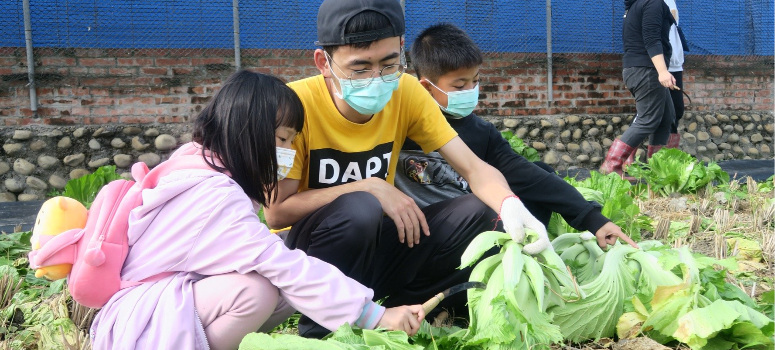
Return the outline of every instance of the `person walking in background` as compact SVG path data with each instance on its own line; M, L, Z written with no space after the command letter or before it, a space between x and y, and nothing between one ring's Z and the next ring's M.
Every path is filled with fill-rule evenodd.
M631 125L622 136L614 141L607 153L604 161L600 168L600 172L606 174L613 172L623 174L623 164L642 141L649 136L648 157L666 145L670 134L670 128L675 118L675 112L669 90L675 87L675 79L668 69L668 59L673 55L669 39L669 32L675 21L667 5L662 0L625 0L625 14L623 24L623 79L626 86L635 97L637 114Z
M675 0L664 0L668 7L676 23L671 26L669 36L669 41L672 49L672 53L668 65L668 71L674 76L677 89L670 89L670 94L673 104L675 112L675 119L671 126L670 134L665 148L678 148L680 141L680 135L677 130L678 124L684 113L683 88L682 74L684 59L684 51L689 51L684 35L679 26L679 16ZM634 163L638 146L635 151L633 151L625 162L624 167Z
M682 76L684 60L684 51L689 51L688 45L680 28L680 19L676 3L676 0L663 0L670 10L675 22L670 28L669 39L672 50L668 66L668 71L673 75L677 89L671 89L670 92L675 112L675 119L671 126L671 132L666 147L671 148L678 148L680 141L680 135L677 128L679 121L683 116L684 110L683 92L684 88Z

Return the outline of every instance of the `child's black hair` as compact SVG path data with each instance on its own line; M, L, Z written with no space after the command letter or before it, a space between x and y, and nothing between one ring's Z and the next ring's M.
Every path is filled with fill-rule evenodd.
M201 144L205 150L210 150L224 167L217 166L210 157L205 157L205 161L213 168L220 171L228 171L249 197L265 207L277 193L277 169L275 130L282 125L301 131L304 121L304 109L301 101L294 91L276 77L251 71L241 70L231 75L209 103L199 114L194 121L193 140Z
M347 23L344 34L349 34L369 32L387 28L392 28L390 21L386 16L376 11L367 10L359 13L351 18ZM375 41L368 41L366 42L360 42L346 45L358 49L368 49ZM329 55L333 55L333 54L339 46L324 46L323 48Z
M435 82L438 78L447 73L455 70L477 66L482 64L483 58L480 50L470 37L463 31L454 25L446 23L440 23L427 28L420 33L413 42L411 49L411 58L413 66L419 78L425 78Z

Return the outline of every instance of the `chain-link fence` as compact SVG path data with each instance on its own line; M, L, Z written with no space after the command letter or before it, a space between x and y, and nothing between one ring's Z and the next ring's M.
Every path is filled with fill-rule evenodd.
M37 0L28 2L29 11L25 14L25 0L5 0L0 5L0 56L3 81L27 84L27 46L31 45L36 71L34 75L38 88L57 81L57 86L79 86L92 76L112 77L152 75L154 66L169 67L146 81L135 79L134 85L176 86L175 73L191 73L185 68L199 65L226 74L238 66L262 69L290 78L297 78L315 72L308 50L314 48L317 9L320 1L161 0L157 1L97 0ZM516 54L526 64L550 69L552 55L569 56L621 52L621 30L624 0L410 0L404 2L407 24L407 46L423 27L439 22L451 22L465 29L489 57ZM760 58L773 55L773 0L677 0L681 26L686 35L691 55L724 55L755 59L771 68L772 62ZM25 40L25 23L31 28Z

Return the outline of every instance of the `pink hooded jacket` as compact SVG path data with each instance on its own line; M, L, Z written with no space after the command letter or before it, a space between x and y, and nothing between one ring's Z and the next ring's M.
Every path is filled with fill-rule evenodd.
M128 237L130 249L122 271L122 279L137 281L165 272L176 272L169 277L122 290L113 296L97 315L91 329L92 345L96 349L208 349L206 337L194 307L193 283L208 276L233 272L247 273L254 271L265 277L280 290L281 299L330 330L334 330L346 322L363 328L375 328L385 309L372 301L373 291L346 276L333 266L297 250L290 250L259 221L251 200L231 178L218 172L205 170L178 170L162 178L156 188L143 191L143 205L133 210L130 216ZM171 156L201 153L200 146L189 142Z

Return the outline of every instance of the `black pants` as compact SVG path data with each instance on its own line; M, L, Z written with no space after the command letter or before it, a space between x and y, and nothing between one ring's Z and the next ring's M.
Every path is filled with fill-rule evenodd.
M385 215L379 202L374 196L365 192L355 192L343 195L304 218L294 225L284 241L289 248L304 250L307 254L335 265L346 275L374 290L374 300L384 299L382 305L386 307L423 303L434 295L451 286L468 280L471 268L459 270L460 257L470 242L477 234L495 228L497 214L472 194L432 204L422 209L430 228L430 236L421 236L419 244L411 248L399 242L394 221ZM466 293L458 293L443 301L436 310L448 309L456 316L467 316ZM306 337L324 337L329 331L303 315L299 323L299 334Z
M682 79L682 71L675 72L670 72L674 77L676 81L676 85L682 90L670 90L670 93L674 108L675 112L675 118L674 122L671 126L671 133L676 133L679 131L677 129L679 120L683 117L685 108L684 101L683 91L684 87Z
M623 142L632 147L638 147L643 140L649 137L649 145L665 145L669 137L671 126L675 119L675 113L669 89L661 85L656 69L652 67L628 67L623 70L623 77L625 85L635 97L637 114L631 125L620 138Z

